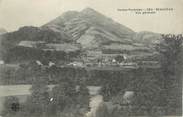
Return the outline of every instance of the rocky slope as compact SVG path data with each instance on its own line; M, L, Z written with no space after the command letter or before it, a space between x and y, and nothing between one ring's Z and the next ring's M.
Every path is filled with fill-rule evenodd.
M90 8L87 8L79 12L73 11L69 11L60 16L46 24L41 27L44 28L48 28L54 31L58 32L63 33L63 32L71 36L71 40L75 41L77 43L81 44L84 49L87 50L87 49L91 50L111 50L124 52L124 51L129 53L133 51L133 53L139 54L139 50L142 54L142 52L154 52L156 44L160 42L161 38L161 35L156 33L150 32L145 31L136 33L131 29L117 22Z
M86 8L80 12L70 11L65 13L61 16L50 22L44 25L43 28L47 28L57 31L63 32L63 31L69 35L71 35L72 40L76 41L76 42L81 44L84 48L97 48L106 43L115 42L125 43L131 41L133 36L135 33L135 32L128 28L116 22L109 18L94 10L90 8Z

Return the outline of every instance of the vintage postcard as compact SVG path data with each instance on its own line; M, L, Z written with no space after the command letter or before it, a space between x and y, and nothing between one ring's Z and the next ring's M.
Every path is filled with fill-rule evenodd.
M0 117L134 117L138 116L143 117L163 117L167 116L172 117L182 116L182 89L183 67L183 17L182 13L183 9L183 0L0 0Z

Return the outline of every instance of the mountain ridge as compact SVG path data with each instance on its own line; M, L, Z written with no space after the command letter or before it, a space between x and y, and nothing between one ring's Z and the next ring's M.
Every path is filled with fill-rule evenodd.
M79 44L79 49L81 46L81 50L87 51L91 50L95 51L96 50L108 52L111 51L115 51L126 54L130 53L134 54L139 55L139 53L143 56L149 52L153 53L155 50L155 45L160 42L161 35L156 33L146 31L136 33L136 32L129 28L96 11L90 8L87 8L79 12L77 11L70 11L66 12L54 19L40 27L27 26L19 28L19 30L13 32L2 34L2 45L9 49L18 46L21 41L43 41L47 43L64 44L64 43L71 44Z
M86 8L79 12L69 11L60 16L46 24L41 27L46 28L48 28L57 31L63 32L69 34L67 35L71 35L72 39L78 43L82 44L84 47L91 46L90 42L93 45L99 45L97 46L98 48L101 44L99 42L103 43L104 42L102 41L107 41L105 43L111 40L112 41L116 40L117 41L122 41L126 39L131 40L133 35L135 34L135 32L129 28L112 20L113 19L109 18L102 14L90 8ZM68 20L64 20L68 18L63 16L70 16L70 19ZM71 16L70 15L70 14L75 14ZM101 37L102 38L97 38L97 37ZM90 47L88 48L93 48L91 47ZM105 37L110 37L108 38Z

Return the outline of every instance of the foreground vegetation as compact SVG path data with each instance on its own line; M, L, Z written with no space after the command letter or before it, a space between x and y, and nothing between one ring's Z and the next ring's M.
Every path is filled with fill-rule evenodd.
M4 83L27 83L32 84L31 94L25 103L19 103L17 98L13 97L9 98L5 101L3 115L9 117L9 116L30 117L30 116L35 117L41 116L46 117L55 117L59 116L66 117L83 117L85 113L89 110L89 94L86 85L99 85L102 87L101 94L104 98L105 102L111 102L117 107L112 109L104 109L105 106L102 106L100 113L96 114L100 117L107 116L107 115L103 113L108 113L108 117L116 117L136 115L149 115L153 116L168 115L182 115L182 85L183 53L182 43L183 39L182 35L174 36L176 35L164 35L163 40L158 46L157 44L157 49L161 55L161 59L159 60L161 64L161 69L150 69L140 68L135 70L125 71L101 71L95 70L91 71L87 71L83 68L62 68L54 66L49 68L43 68L35 64L31 63L29 65L21 66L13 72L10 70L7 72L3 72L2 76ZM135 94L128 104L124 104L122 99L120 100L125 92L126 91L134 91ZM56 84L52 91L48 91L48 84ZM80 87L76 91L76 86ZM12 109L12 104L14 105Z

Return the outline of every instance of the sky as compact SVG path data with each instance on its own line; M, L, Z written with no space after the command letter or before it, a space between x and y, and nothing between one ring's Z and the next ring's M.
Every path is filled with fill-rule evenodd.
M161 33L183 33L183 0L0 0L0 27L5 29L9 31L13 31L23 26L40 26L50 21L59 16L64 12L71 10L75 10L80 11L85 8L88 7L92 8L107 16L120 23L128 27L137 32L142 31L149 31ZM171 11L162 11L155 14L149 14L143 15L135 14L135 12L124 12L116 10L118 9L126 9L129 8L145 8L143 9L150 8L172 8L175 10Z

